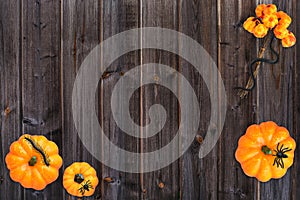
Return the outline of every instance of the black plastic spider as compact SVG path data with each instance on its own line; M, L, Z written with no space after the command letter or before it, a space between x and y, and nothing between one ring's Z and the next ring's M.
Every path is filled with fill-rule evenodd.
M283 146L283 143L279 149L279 144L281 143L278 143L277 148L278 149L274 150L276 152L275 156L274 154L272 155L277 157L274 160L273 167L276 163L278 168L280 166L282 168L284 168L284 165L283 158L288 158L288 157L285 153L292 150L292 149L287 148L289 147L283 148L284 144Z
M91 186L91 181L89 180L87 181L83 184L81 185L83 186L78 189L81 194L84 195L85 191L89 191L90 189L94 189L92 185Z

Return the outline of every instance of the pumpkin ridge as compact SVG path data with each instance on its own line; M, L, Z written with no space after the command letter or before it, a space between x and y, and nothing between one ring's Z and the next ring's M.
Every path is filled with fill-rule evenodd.
M69 190L73 185L73 184L77 183L75 184L81 185L79 184L74 181L73 180L72 184L67 184L67 187L65 184L64 186L66 190ZM65 181L66 181L66 180L65 179Z
M32 152L28 152L21 142L17 141L13 143L12 142L11 146L16 145L18 145L20 149L21 147L23 151L26 152L27 155L31 153ZM10 150L9 154L10 153L16 156L21 157L13 152L15 151L11 151L11 148ZM28 157L30 157L29 155Z
M270 143L271 142L273 138L275 133L276 133L280 126L277 126L271 136L270 140L267 142ZM269 145L268 143L267 145ZM271 144L271 146L272 146L272 145Z
M242 136L245 137L252 141L253 142L257 143L255 144L260 144L258 141L253 138L252 138L245 134L245 135Z
M245 136L250 140L258 144L265 144L265 140L261 131L261 129L259 125L254 124L250 126L246 129L246 130L245 134L242 136ZM251 129L255 128L253 127L258 127L259 132L260 134L260 138L264 139L263 140L263 143L258 140L256 136L256 138L251 137L252 133L251 134L249 133L255 131Z
M57 164L58 160L62 160L62 158L58 155L52 155L48 157L51 168L52 167L56 168L57 167L61 167L62 165L62 163L58 164L60 165Z
M52 151L48 152L47 150L48 157L49 156L55 155L59 153L58 147L53 141L49 141L43 148L43 150L44 148L46 153L46 149L50 148L52 145L52 148L56 147L55 148L57 151L58 152L54 151Z
M251 159L254 159L252 158L256 156L261 153L259 151L257 148L243 148L246 149L251 149L256 150L256 153L254 154L250 157L242 161L241 163L243 163Z
M9 153L11 154L6 155L10 157L11 156L19 157L20 159L20 156L19 156L12 152ZM27 165L27 160L24 159L26 158L22 158L22 156L21 158L25 165L26 163ZM9 168L12 169L19 167L20 166L17 166L13 168Z
M39 174L44 182L45 187L47 185L47 181L45 177L44 178L43 173L40 173L39 170L38 171L35 167L33 170L32 168L32 174L36 173Z
M83 175L92 168L90 166L89 168L82 172L81 172ZM90 174L89 172L88 177Z
M265 141L265 145L266 145L268 146L270 141L272 141L273 136L276 131L278 127L274 122L270 121L268 121L264 122L260 123L262 124L259 126L261 132L263 133L266 131L262 129L267 127L266 126L268 126L271 122L271 124L275 125L275 130L273 131L269 140L266 140L265 136L264 138L264 134L262 134ZM261 126L261 125L265 125L263 126Z
M271 170L271 177L273 177L273 173L272 169L273 165L269 162L270 158L269 158L270 156L275 157L271 155L273 154L270 155L265 155L261 156L264 157L261 159L265 158L267 162L266 162L269 167ZM260 166L257 172L256 176L261 173L262 173L263 167L262 169L263 165L262 167L262 163L261 161ZM267 147L271 149L272 152L273 150L275 150L270 147L266 145ZM270 177L267 181L270 180L271 179ZM274 132L276 131L277 127L276 128ZM263 181L263 182L267 182L265 181ZM273 138L273 133L272 136ZM272 139L271 137L271 139L270 142Z
M251 158L253 159L257 156L257 160L259 161L258 165L259 163L259 166L256 172L250 175L249 171L244 171L248 176L252 177L256 177L260 169L261 165L261 159L262 155L261 154L259 156L259 154L257 155ZM244 170L250 166L248 165L252 165L251 162L250 158L247 162L245 162L241 163L241 165L243 169Z
M24 177L22 178L26 180L24 181L22 181L20 182L23 187L27 188L31 186L32 186L32 171L30 167L29 166L28 171L27 170L25 174L24 172ZM29 182L29 183L27 182L28 180ZM30 170L30 174L29 172Z
M17 172L18 171L22 171L22 167L24 166L19 166L13 169L10 169L10 175L12 179L11 173L12 175L16 169ZM23 179L25 175L25 173L20 173L23 175L21 177L17 177L19 178L15 180L13 179L15 181L19 181Z
M23 148L26 153L30 155L32 153L30 152L29 152L25 149L28 149L23 146L26 145L29 147L30 146L28 142L24 143L20 141L25 138L20 138L18 142L18 145Z
M263 167L268 166L269 166L269 169L273 168L272 167L268 161L268 160L264 155L263 158L261 160L259 168L256 174L257 177L259 173L260 175L262 172L263 169L264 171ZM261 161L265 158L267 162L266 163L268 164L264 165L261 163L264 161ZM271 178L273 173L271 170ZM271 179L270 177L268 180L262 182L265 182ZM262 181L261 179L260 181Z
M83 174L85 174L92 168L87 168L89 169L83 170L85 171L81 173ZM92 173L88 173L88 176L92 175L90 174Z
M278 144L279 143L281 143L285 140L291 137L288 130L284 127L279 126L275 129L277 130L273 133L272 138L270 141L270 146L274 146ZM287 133L286 137L283 139L279 139L281 140L276 141L276 143L272 143L275 141L273 141L274 139L274 135L280 134L277 132L281 131L278 129L283 129L285 133L286 132ZM280 135L282 135L281 133Z
M42 178L45 182L46 184L48 181L45 177L43 173L40 173L40 174ZM38 169L37 172L39 172Z

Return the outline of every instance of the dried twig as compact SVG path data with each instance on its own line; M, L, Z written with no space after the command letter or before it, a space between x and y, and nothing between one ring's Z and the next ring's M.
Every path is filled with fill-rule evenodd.
M267 45L270 43L271 37L267 37L264 42L262 47L261 47L259 51L257 59L258 58L262 58L264 55ZM242 100L243 99L246 98L249 93L249 91L245 90L239 90L238 94ZM253 74L256 79L260 66L261 66L261 62L259 60L257 63L256 61L255 72L254 70ZM254 80L250 77L248 80L248 81L245 88L248 89L252 87L254 83L253 82Z

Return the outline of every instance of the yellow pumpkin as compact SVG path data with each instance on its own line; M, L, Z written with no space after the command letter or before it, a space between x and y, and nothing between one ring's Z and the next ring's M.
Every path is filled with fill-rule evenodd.
M238 143L238 147L235 153L235 156L238 162L240 162L242 168L245 174L251 177L256 177L259 181L264 182L268 181L272 178L280 178L286 174L287 170L293 163L294 153L296 146L294 139L290 135L287 129L279 126L275 123L271 121L267 121L269 122L264 122L259 125L253 125L249 126L245 134L240 138Z
M95 169L85 162L74 162L73 164L66 168L66 169L63 176L63 185L67 192L72 195L78 197L89 196L93 195L95 189L98 184L98 180Z
M34 135L24 134L16 141L12 143L10 147L10 151L7 155L5 159L7 167L10 171L10 176L13 181L18 182L25 188L32 188L36 190L40 190L44 189L47 185L51 183L57 179L59 175L59 169L62 165L62 158L58 155L59 151L57 146L54 142L50 141L45 137L40 135Z

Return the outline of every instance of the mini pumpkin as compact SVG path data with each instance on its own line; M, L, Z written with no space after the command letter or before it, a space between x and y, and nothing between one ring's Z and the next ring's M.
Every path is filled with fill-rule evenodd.
M51 183L57 179L59 175L59 169L62 165L62 158L58 155L59 151L57 146L54 142L50 141L45 137L40 135L34 135L24 134L16 141L12 143L10 147L10 151L7 155L5 159L7 167L10 171L10 176L13 181L18 182L25 188L32 188L36 190L40 190L44 189L47 185Z
M278 125L271 121L267 121L269 122L264 122L259 125L253 125L249 126L245 134L240 138L238 143L238 147L235 153L235 157L240 164L245 174L251 177L256 177L259 181L263 182L267 182L272 178L280 178L286 174L287 170L293 163L294 153L296 146L294 139L290 135L287 129Z
M98 180L97 175L95 169L85 162L74 162L73 164L66 168L66 169L63 176L63 185L67 192L72 195L77 197L90 196L94 193L95 189L98 184Z

